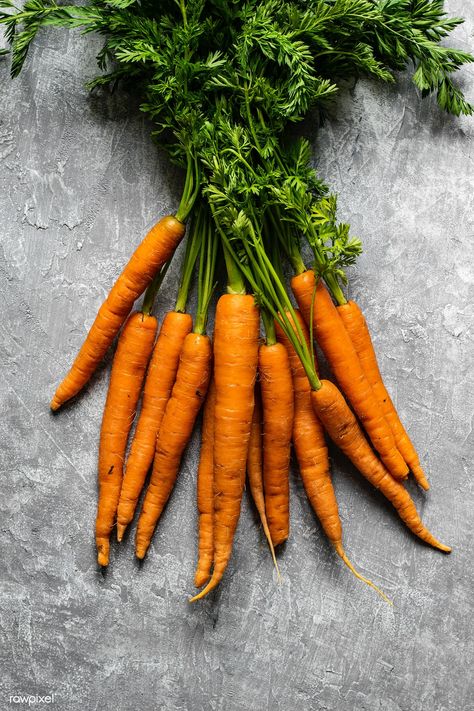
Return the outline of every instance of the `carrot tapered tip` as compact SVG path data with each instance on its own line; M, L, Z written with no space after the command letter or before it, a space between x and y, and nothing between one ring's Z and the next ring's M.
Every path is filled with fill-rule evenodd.
M412 472L415 479L420 486L426 491L430 489L430 485L427 479L421 466L415 464L412 468Z
M208 582L210 578L210 573L205 571L197 571L195 575L194 584L196 588L200 588Z
M60 407L62 403L60 401L55 395L51 401L50 404L50 408L53 412L57 411Z
M109 551L104 551L100 549L98 552L97 559L98 565L102 567L107 567L109 563Z
M446 553L450 553L452 552L452 548L443 544L435 539L434 540L433 545L438 549L443 552Z
M137 545L136 547L135 554L138 559L143 560L145 556L147 551L147 547L143 545Z
M127 526L123 524L117 523L117 541L120 542L122 541L124 534L126 530Z
M371 581L360 574L354 567L348 558L345 552L341 542L333 542L334 547L337 553L345 564L357 579L361 580L363 582L373 589L382 599L390 605L393 606L393 602L388 598L382 590Z

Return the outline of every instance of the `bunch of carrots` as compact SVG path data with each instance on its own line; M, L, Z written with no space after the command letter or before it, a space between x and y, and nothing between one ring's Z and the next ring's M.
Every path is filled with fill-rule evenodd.
M96 525L97 558L100 566L108 566L112 533L121 542L144 492L135 535L136 556L144 558L180 471L180 463L202 407L201 455L197 472L198 552L193 601L206 596L221 581L230 560L246 479L277 571L276 549L289 537L289 465L293 445L307 497L336 553L356 576L385 595L359 574L346 555L337 501L332 483L326 436L338 446L364 477L385 495L408 528L422 541L445 553L451 551L426 529L404 484L410 471L423 490L430 488L417 454L383 382L367 324L358 304L345 298L346 270L361 252L361 242L349 237L349 226L336 222L336 201L315 173L307 140L286 141L287 124L303 120L312 106L322 109L337 90L337 81L361 74L387 82L395 80L394 73L414 64L413 80L425 95L435 93L440 107L456 115L474 112L450 75L473 56L439 44L462 20L446 17L440 0L316 0L281 3L270 0L241 0L230 3L213 0L90 0L83 5L57 5L55 0L28 0L18 9L11 0L0 2L0 20L12 49L12 74L16 76L25 62L29 46L42 26L80 28L106 38L98 60L103 73L89 84L92 89L131 80L144 98L142 108L153 119L160 145L186 170L181 199L175 214L164 217L148 232L111 288L71 368L54 395L50 406L55 412L82 390L117 337L99 444L99 492ZM153 313L154 301L176 249L188 233L176 305L159 323ZM214 334L207 334L208 312L223 272L227 286L217 300ZM320 379L315 344L324 355L335 381ZM194 318L186 308L193 278L197 281L197 306ZM287 264L292 271L289 290L283 275ZM309 247L311 267L303 259ZM131 311L143 294L141 307Z
M142 489L146 489L136 529L135 551L138 558L144 558L161 514L173 490L182 457L199 412L203 405L201 454L197 473L198 551L195 585L203 588L192 600L200 599L219 584L229 562L246 478L276 565L275 548L289 537L289 478L290 450L293 442L305 490L324 531L339 556L358 577L375 586L357 573L344 552L341 523L332 482L325 433L348 457L362 474L389 499L411 532L440 551L451 551L425 528L403 483L410 469L424 490L429 486L416 453L384 385L366 322L357 304L351 301L337 308L322 280L310 269L292 278L291 286L298 308L294 308L277 273L271 278L280 295L262 304L266 337L260 338L260 309L252 293L246 293L245 281L257 291L258 274L252 274L248 267L235 268L238 262L231 242L222 243L229 263L227 292L217 302L213 340L206 333L208 305L215 287L215 269L220 245L209 213L202 204L191 224L176 307L164 316L158 336L158 321L151 313L153 301L174 251L186 232L183 223L172 214L160 220L137 248L104 302L74 363L53 397L50 408L57 410L82 389L119 333L101 428L99 451L99 494L96 525L98 564L108 566L112 532L120 541L133 518ZM318 377L313 347L314 339L324 354L340 387ZM198 307L194 322L185 305L193 271L198 273ZM127 458L127 444L141 396L141 407ZM136 300L146 290L142 308L130 314ZM270 259L258 245L264 260Z

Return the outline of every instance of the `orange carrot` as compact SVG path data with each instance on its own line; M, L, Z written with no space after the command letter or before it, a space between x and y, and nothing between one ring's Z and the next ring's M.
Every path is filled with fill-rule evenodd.
M99 495L96 525L96 541L99 565L106 566L109 560L110 535L114 524L122 480L122 472L128 436L134 417L143 381L157 331L157 321L155 317L138 312L129 317L120 336L112 367L109 387L101 427L99 451Z
M335 443L348 457L365 478L383 493L386 498L392 503L400 517L411 531L422 540L432 546L444 552L450 552L451 549L438 541L434 537L423 525L410 496L402 484L392 478L386 469L376 456L365 438L354 415L336 386L327 380L321 380L321 386L319 390L313 390L311 396L314 410L331 438Z
M293 428L293 441L303 483L308 497L312 506L315 511L329 540L334 545L342 541L342 530L335 493L332 484L329 466L329 457L323 428L313 409L311 398L311 387L303 366L290 341L277 322L276 327L278 340L286 347L289 358L293 379L295 398L295 412ZM309 333L300 312L295 311L301 329L309 345ZM289 312L287 317L292 321Z
M210 578L213 559L213 549L214 485L214 431L215 387L213 379L211 380L204 408L202 425L200 457L197 478L197 501L199 521L198 526L198 562L195 577L195 587L202 587Z
M278 339L287 349L293 378L295 397L295 412L293 430L293 442L304 487L310 503L327 537L342 560L356 577L371 587L387 601L391 604L383 592L369 580L361 575L353 566L345 552L342 541L342 530L337 501L330 474L329 455L322 426L312 407L311 386L301 361L288 338L277 322L276 329ZM308 347L310 339L307 327L300 312L296 310L295 315ZM290 322L294 327L294 320L290 313L286 313Z
M309 324L312 304L314 298L313 319L314 335L324 353L341 388L349 400L373 444L390 473L396 478L406 478L408 471L406 464L396 447L392 432L379 408L376 398L360 364L354 347L327 290L320 278L316 284L313 271L309 270L293 278L291 282L292 288L305 321Z
M408 465L417 481L423 489L428 490L429 485L419 461L418 455L403 426L390 396L384 384L378 365L377 359L366 320L358 305L351 300L336 308L350 337L359 358L360 363L378 401L382 411L393 433L397 447Z
M53 411L57 410L68 400L76 395L89 380L111 344L128 315L135 301L145 290L157 273L170 258L184 235L185 225L171 215L163 218L151 229L136 250L115 283L101 307L91 328L69 372L57 389L50 406Z
M144 558L151 541L155 527L173 489L177 476L182 455L191 435L195 420L206 395L210 377L212 351L209 336L190 332L186 337L182 349L175 383L163 417L158 436L152 474L139 517L136 535L136 554L139 559Z
M214 373L216 392L215 417L214 469L214 567L211 579L205 588L190 600L200 599L217 586L222 578L231 556L233 540L240 513L243 486L254 403L254 392L258 355L259 315L253 296L241 294L226 294L220 298L216 309L214 339Z
M117 513L117 539L121 541L126 528L133 518L138 499L144 484L147 473L153 461L155 453L156 441L161 422L174 384L178 367L180 353L185 339L192 329L192 318L189 314L172 311L167 313L164 319L155 345L145 381L141 410L131 447L125 470Z
M265 502L263 482L263 417L260 393L256 387L255 396L255 403L252 421L247 460L247 472L250 491L259 515L263 530L269 546L278 577L280 577L278 565L276 559L274 548L265 510Z
M265 499L265 510L274 547L281 544L289 537L289 464L294 411L294 400L293 385L288 355L284 346L280 342L269 345L263 344L259 349L258 366L262 397L264 426L263 439L263 472Z

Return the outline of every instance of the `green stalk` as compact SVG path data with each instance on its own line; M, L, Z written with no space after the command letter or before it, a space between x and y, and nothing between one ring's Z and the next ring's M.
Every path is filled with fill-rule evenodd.
M142 313L145 315L150 315L153 308L154 301L168 270L171 263L171 259L169 259L157 274L147 289L145 293L142 309Z
M264 326L265 333L266 339L266 345L269 346L275 345L277 341L276 336L275 323L274 319L267 309L261 307L261 315Z
M194 332L200 334L205 334L206 330L209 304L215 287L215 271L218 243L211 221L208 214L204 214L202 222L202 227L203 235L201 241L201 249L199 265L198 284L198 296L197 311Z
M227 274L227 293L232 294L246 294L245 283L241 271L238 266L238 261L234 260L231 252L229 249L228 243L224 241L223 244L223 251Z
M186 176L180 203L178 209L175 215L176 219L181 222L185 223L191 212L197 198L200 192L200 170L196 156L193 156L190 150L187 150L187 157Z
M182 268L182 272L180 284L175 307L175 312L185 313L187 304L190 286L197 258L200 250L201 228L201 224L202 219L201 210L198 210L195 214L187 239L185 255Z
M275 206L268 213L269 217L279 241L283 246L285 252L296 275L299 275L307 270L297 243L296 239L290 235L290 226L282 219L279 207Z

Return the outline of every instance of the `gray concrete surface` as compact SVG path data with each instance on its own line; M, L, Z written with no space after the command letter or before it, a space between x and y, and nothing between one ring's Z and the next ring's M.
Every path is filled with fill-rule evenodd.
M1 561L0 600L0 709L11 708L10 694L54 694L54 707L69 710L264 711L468 711L473 709L472 541L473 287L474 119L453 119L440 114L432 102L422 103L406 80L391 89L360 82L340 97L338 117L324 125L314 142L320 171L340 192L340 211L364 241L366 251L351 275L349 291L360 300L373 332L384 375L421 454L433 488L427 496L410 486L426 524L455 550L449 558L420 545L399 522L387 504L338 456L333 466L347 549L354 562L395 600L393 609L351 576L335 558L309 508L295 469L292 481L292 536L280 558L283 580L279 586L252 509L245 499L232 562L218 593L199 605L189 606L196 550L194 487L197 460L196 437L189 448L175 492L157 530L150 554L141 568L133 558L131 540L115 550L106 576L97 571L92 531L95 511L97 440L108 375L107 362L82 397L55 418L48 412L48 400L80 343L115 275L152 220L176 206L180 176L152 146L148 127L124 95L90 99L82 84L94 72L95 41L60 32L43 32L20 79L10 83L7 62L0 62L0 376ZM473 49L474 12L469 3L451 0L449 9L470 16L457 33L458 44ZM172 304L177 272L174 266L156 306L160 314ZM473 68L462 73L467 93L474 99Z

